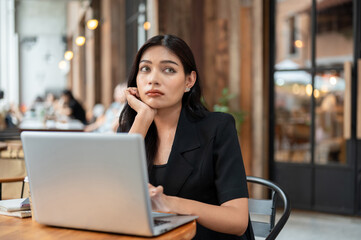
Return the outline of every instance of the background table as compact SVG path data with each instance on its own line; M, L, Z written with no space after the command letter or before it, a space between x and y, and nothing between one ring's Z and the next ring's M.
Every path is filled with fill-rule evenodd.
M56 122L52 120L49 120L45 122L35 119L25 119L20 123L19 127L20 131L79 131L77 132L85 130L84 129L84 124L79 121L80 120L70 119L66 122Z
M67 239L78 240L83 239L90 240L94 239L111 240L142 240L147 239L170 240L188 240L194 238L196 231L196 221L194 220L167 233L154 238L144 237L145 238L140 237L98 232L80 230L61 228L46 226L37 223L30 218L21 219L19 218L0 215L0 239L11 239L34 240L52 240Z

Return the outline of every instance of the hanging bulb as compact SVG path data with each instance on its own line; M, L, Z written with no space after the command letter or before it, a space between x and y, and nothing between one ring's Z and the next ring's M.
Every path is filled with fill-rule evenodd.
M97 28L98 24L98 20L94 19L91 19L87 21L87 25L88 29L93 30L95 30Z
M151 23L147 21L145 22L144 22L143 26L146 31L150 29L151 27Z
M78 36L75 41L75 43L79 46L83 46L84 45L86 40L84 36Z
M65 52L64 57L64 58L69 61L73 58L73 54L74 55L72 51L69 50Z

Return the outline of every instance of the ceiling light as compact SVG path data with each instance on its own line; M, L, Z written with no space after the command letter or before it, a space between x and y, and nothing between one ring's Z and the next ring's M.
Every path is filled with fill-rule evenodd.
M151 27L151 23L147 21L145 22L144 22L143 26L146 31L150 29Z
M79 36L75 39L75 43L79 46L83 46L84 45L86 40L84 36Z
M94 19L91 19L87 21L87 25L88 29L93 30L95 30L97 28L98 24L98 20Z
M66 64L68 64L63 60L61 60L58 64L59 69L64 70L66 68Z
M64 58L69 61L73 58L73 52L71 51L66 51L64 55Z

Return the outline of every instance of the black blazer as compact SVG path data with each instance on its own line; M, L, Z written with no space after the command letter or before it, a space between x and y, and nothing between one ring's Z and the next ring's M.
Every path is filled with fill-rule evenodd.
M199 120L190 116L185 109L182 109L179 120L172 148L166 168L163 184L165 194L195 200L206 203L216 205L220 205L225 202L237 198L248 198L248 194L246 178L240 147L235 126L234 118L228 114L207 112L205 117ZM197 224L197 232L194 239L202 239L206 240L215 239L254 239L250 223L245 235L241 237L216 232Z

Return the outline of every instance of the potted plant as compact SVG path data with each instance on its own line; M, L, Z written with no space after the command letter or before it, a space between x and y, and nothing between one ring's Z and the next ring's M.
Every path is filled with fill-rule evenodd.
M218 99L218 103L213 106L213 111L218 112L223 112L231 114L234 118L235 119L237 132L240 133L240 128L245 119L246 114L247 113L241 110L239 111L235 111L231 109L229 105L231 100L236 97L236 94L230 94L228 88L223 88L221 97Z

